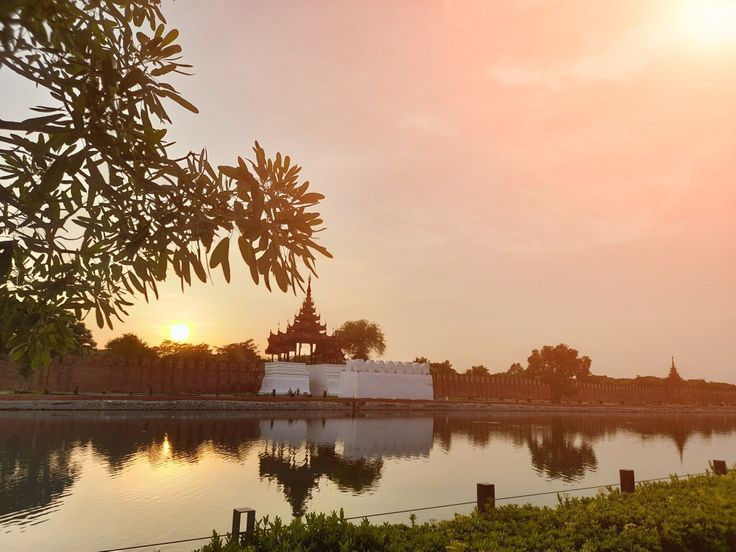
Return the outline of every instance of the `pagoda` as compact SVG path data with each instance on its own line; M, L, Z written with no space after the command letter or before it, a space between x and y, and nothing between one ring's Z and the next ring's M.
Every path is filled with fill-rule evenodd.
M682 377L679 374L675 365L674 356L672 358L672 362L669 373L667 377L667 381L673 383L678 383L682 381Z
M278 329L277 333L269 332L268 343L265 353L271 356L271 360L288 361L292 358L302 357L302 345L309 345L309 364L317 361L344 362L344 358L339 348L335 337L327 334L326 325L322 323L315 307L311 291L311 277L310 277L305 298L302 305L293 322L288 324L285 333Z

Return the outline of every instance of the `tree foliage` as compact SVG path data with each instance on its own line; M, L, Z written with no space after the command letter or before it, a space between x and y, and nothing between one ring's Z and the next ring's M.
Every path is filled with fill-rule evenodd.
M486 376L490 375L488 368L483 365L475 365L470 368L467 373L474 376Z
M98 326L112 326L113 318L122 321L135 296L158 296L157 286L173 268L183 287L194 279L208 281L210 268L220 267L227 282L230 278L229 252L234 241L255 283L276 284L283 292L303 285L303 267L314 273L316 254L331 256L314 238L323 221L313 209L324 196L309 190L309 182L299 182L300 167L279 153L271 160L256 141L252 159L239 158L234 165L213 167L205 151L175 157L167 137L168 107L173 103L196 114L197 108L181 96L168 80L175 74L184 74L189 66L181 62L178 30L168 28L158 0L4 0L0 5L0 69L10 71L50 94L47 105L31 107L38 115L21 121L0 119L0 311L4 314L0 330L13 358L31 368L47 364L52 353L72 349L74 338L62 328L64 313L74 313L78 319L93 311Z
M96 350L97 344L93 337L91 332L82 320L74 320L71 324L71 331L76 345L72 348L72 352L79 353L88 353Z
M226 362L236 363L260 360L260 355L257 346L252 338L242 342L229 344L216 348L218 356Z
M570 382L574 380L581 380L590 375L591 359L587 356L580 357L578 351L565 344L559 344L555 346L543 346L541 350L534 349L528 359L528 365L523 374L528 377L539 378L550 385L553 401L558 402L562 396L574 394L574 389Z
M108 341L105 347L105 352L116 358L124 359L131 358L153 357L156 353L149 345L134 333L124 333L122 336L114 338Z
M510 366L506 373L508 375L512 376L516 376L523 375L525 370L521 364L522 363L515 362Z
M198 344L182 343L169 340L164 340L161 344L154 349L157 356L162 359L189 361L203 361L212 357L212 351L210 346L204 343Z
M422 364L429 364L430 368L430 374L435 375L456 375L457 373L453 368L451 363L448 359L441 362L433 362L429 361L426 357L415 357L414 362Z
M337 339L344 354L353 359L369 359L371 354L383 355L386 347L384 334L380 326L373 322L362 319L354 321L348 321L342 324L333 334Z

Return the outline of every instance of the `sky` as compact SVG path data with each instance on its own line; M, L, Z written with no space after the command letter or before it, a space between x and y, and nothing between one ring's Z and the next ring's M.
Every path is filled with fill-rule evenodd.
M621 377L667 374L673 354L682 377L736 382L736 101L736 0L471 0L336 2L305 0L272 2L211 0L163 2L169 23L180 30L185 62L193 64L195 75L174 82L183 95L201 109L197 117L172 104L172 135L182 150L206 148L215 164L232 164L258 140L270 154L281 151L303 166L302 175L326 198L320 207L327 229L319 236L335 259L320 261L312 295L330 332L343 321L364 318L379 323L387 338L386 360L449 359L459 372L481 363L495 373L526 359L532 349L564 342L592 358L592 373ZM93 332L100 344L123 332L134 331L153 345L161 342L174 322L190 324L190 341L218 345L253 338L263 351L269 330L283 329L301 305L302 297L254 286L245 267L236 266L229 286L218 272L211 283L194 285L183 293L174 277L165 285L159 302L138 301L125 325ZM11 112L29 104L11 75L0 73L0 99Z

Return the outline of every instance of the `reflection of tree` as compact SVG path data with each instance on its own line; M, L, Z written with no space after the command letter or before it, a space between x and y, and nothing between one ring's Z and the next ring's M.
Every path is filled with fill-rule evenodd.
M29 441L17 433L0 440L0 511L0 518L13 514L8 519L22 520L48 508L60 500L79 476L79 466L71 460L74 445L62 441L41 439Z
M449 416L436 416L434 420L434 441L445 450L450 450L453 440L463 436L475 446L486 447L492 437L510 441L517 447L529 447L533 467L541 474L545 474L550 478L571 481L581 479L586 472L597 467L594 445L599 439L622 432L632 433L645 437L665 437L671 439L681 458L687 442L694 434L708 437L714 434L726 434L736 432L736 419L733 415L705 414L692 415L688 414L544 414L524 414L511 413L502 415L456 414Z
M532 464L538 473L546 473L548 477L568 482L582 479L588 470L595 470L597 466L597 461L594 451L588 442L582 441L578 444L578 434L563 426L563 420L556 419L548 426L529 434L527 444L530 452Z
M227 457L241 458L260 438L257 417L242 418L232 414L226 415L210 414L196 417L166 414L160 415L119 413L110 415L67 413L48 415L3 413L0 419L0 474L0 517L17 514L7 519L24 519L47 511L60 501L79 475L81 466L72 460L73 452L90 446L95 456L106 462L111 472L119 471L136 455L144 454L153 464L162 461L161 449L163 443L169 444L173 460L196 462L208 450Z
M325 477L336 484L341 491L351 490L360 493L373 487L380 477L383 464L382 459L346 459L336 454L334 446L317 446L309 444L302 450L282 445L273 445L268 449L259 454L259 474L261 478L274 479L282 486L285 495L292 508L292 514L296 517L302 516L306 511L306 503L311 498L312 490L317 487L320 479Z

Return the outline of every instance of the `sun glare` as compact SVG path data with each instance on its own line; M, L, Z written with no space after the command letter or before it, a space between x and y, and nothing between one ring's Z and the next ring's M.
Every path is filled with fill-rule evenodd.
M170 339L177 342L184 342L189 338L190 334L190 330L188 325L183 323L178 323L170 325L169 331Z
M683 7L679 16L681 27L691 40L709 46L717 46L729 42L736 42L736 0L689 0Z

